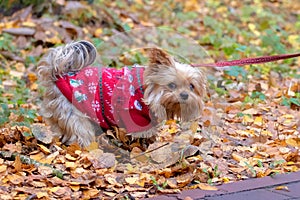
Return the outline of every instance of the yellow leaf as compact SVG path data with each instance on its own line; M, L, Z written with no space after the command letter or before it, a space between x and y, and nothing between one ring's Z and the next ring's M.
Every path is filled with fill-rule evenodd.
M40 146L41 151L45 153L46 154L50 154L51 152L47 147L41 144L38 144L39 148Z
M248 28L252 31L256 30L255 24L251 23L249 23L248 26Z
M223 177L222 179L224 183L226 183L230 182L230 179L227 177Z
M298 38L299 40L299 35L289 35L287 39L290 44L295 47L299 45Z
M274 135L269 131L267 130L263 130L262 132L261 130L261 135L272 136Z
M172 127L168 129L168 132L171 134L177 133L178 131L178 129L176 127Z
M290 138L285 140L286 144L291 146L294 147L300 147L300 140L298 139Z
M285 164L287 165L294 165L296 163L292 161L290 161Z
M67 159L71 161L76 161L78 159L74 157L69 154L67 154L65 155L66 159Z
M281 124L285 126L290 126L294 121L291 119L288 119L284 120L285 121Z
M76 168L76 166L74 162L66 162L65 164L66 168L71 168L72 169Z
M98 143L96 142L92 142L90 145L85 148L86 150L90 152L90 151L95 150L99 148L98 145Z
M196 0L188 0L190 1L185 1L184 6L184 10L185 12L192 11L197 11L201 9L199 2Z
M50 38L46 38L45 40L50 43L55 44L61 44L61 40L58 36L54 36Z
M176 126L176 120L167 120L165 124L168 125L174 125L175 124Z
M297 166L284 166L284 169L290 172L295 172L299 170Z
M259 116L255 118L254 123L256 125L260 127L263 125L263 120L262 116Z
M248 125L254 121L253 118L248 115L244 115L243 117L242 124L244 125Z
M74 191L78 191L80 189L80 185L70 185L69 187Z
M7 166L5 165L0 165L0 173L6 171L7 170Z
M290 114L286 114L281 116L287 119L293 119L294 117L294 116Z
M257 30L255 24L250 23L249 22L248 27L256 36L260 36L260 32L258 31Z
M236 133L240 135L241 136L250 136L254 135L254 130L236 130Z
M275 187L276 190L284 190L289 191L288 187L284 185L279 186Z
M96 37L100 38L103 31L102 28L97 28L94 33L95 37Z
M36 24L30 21L26 21L22 23L23 26L32 27L36 27Z

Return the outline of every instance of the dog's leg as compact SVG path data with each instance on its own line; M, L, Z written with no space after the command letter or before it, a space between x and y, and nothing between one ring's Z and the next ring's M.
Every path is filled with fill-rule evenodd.
M46 93L43 104L41 108L41 113L45 119L48 124L52 127L54 132L60 134L58 135L62 138L62 142L69 144L76 142L83 147L89 146L91 142L95 141L95 131L94 126L90 120L86 115L79 111L60 93L59 89L54 86L52 91L46 91Z

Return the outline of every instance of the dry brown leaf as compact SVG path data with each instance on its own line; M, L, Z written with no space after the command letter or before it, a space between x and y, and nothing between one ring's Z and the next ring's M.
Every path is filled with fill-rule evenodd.
M5 177L12 183L12 184L17 185L23 182L24 182L24 177L16 174L10 174Z
M7 166L5 165L0 165L0 173L5 172L7 170Z
M99 195L99 190L97 189L87 189L89 190L85 190L83 191L84 197L89 199L97 197L98 193Z
M35 31L35 29L31 28L22 27L20 28L11 28L3 29L2 31L10 34L17 35L21 35L30 36L34 35Z
M115 166L116 162L115 155L111 153L103 153L103 151L99 149L97 149L89 152L89 156L88 158L92 164L95 169L108 168Z
M260 111L259 110L254 108L250 108L250 109L245 110L244 109L243 114L248 115L246 114L252 115L256 115L260 113Z
M218 190L218 188L214 186L212 186L208 184L204 183L200 183L196 185L198 186L197 187L201 189L201 190L216 191Z
M157 142L150 145L149 146L148 151L151 151L150 154L151 159L155 162L154 163L161 165L161 167L166 167L174 164L179 161L179 160L181 156L181 152L183 147L176 143L165 145L167 143L163 143ZM150 150L154 149L153 150L153 151Z
M46 176L50 175L54 172L53 171L50 167L46 166L39 166L38 169L38 171L41 175Z
M123 186L123 183L120 183L117 181L118 177L116 174L105 174L104 177L106 181L110 184L114 186L121 187Z
M76 161L77 159L78 158L74 157L67 153L65 156L66 159L72 161Z
M177 182L175 178L168 178L167 181L168 186L173 189L178 188L178 186Z
M136 176L128 177L125 178L125 181L130 185L135 185L133 184L139 185L139 182L140 178L137 174Z
M135 159L141 162L145 163L149 161L149 157L148 159L147 154L144 153L140 148L136 147L134 147L131 152L130 155L131 159Z
M300 139L296 138L289 138L285 140L286 144L291 146L294 147L300 147Z
M20 155L17 155L14 162L14 167L16 171L21 171L22 167L22 163L20 157Z
M177 183L179 187L183 187L189 184L193 179L193 174L191 173L186 173L184 174L183 174L179 176L175 177Z
M52 142L53 138L53 133L54 132L50 131L49 127L44 126L46 125L40 124L33 124L31 127L32 134L34 135L36 139L44 143L45 144L50 144Z

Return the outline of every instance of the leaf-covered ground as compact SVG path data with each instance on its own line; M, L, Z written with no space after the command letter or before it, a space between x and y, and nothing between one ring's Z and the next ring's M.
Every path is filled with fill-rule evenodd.
M198 46L202 46L213 60L225 60L256 56L296 52L300 50L300 2L287 0L277 1L199 1L194 0L184 1L175 0L161 1L89 1L67 1L61 0L54 3L45 2L18 9L10 4L19 1L2 1L0 11L7 9L0 22L0 187L0 199L108 199L112 198L129 199L150 197L165 193L175 193L185 189L198 188L205 190L215 190L215 185L252 178L256 178L297 171L300 166L300 111L300 59L292 59L268 64L240 67L236 66L220 70L206 69L209 82L208 95L205 99L205 110L199 122L184 130L177 122L169 121L160 129L158 137L145 140L129 140L122 129L113 129L99 136L100 149L96 143L83 150L77 144L65 146L55 137L38 113L43 89L37 83L36 64L48 48L64 44L73 40L85 39L93 42L101 52L113 53L122 48L125 44L112 44L111 38L123 31L133 32L138 28L149 26L158 27L177 33L189 39L179 41L162 33L156 36L162 45L168 44L185 56L202 57L190 45L185 45L190 41L196 41ZM139 52L133 55L107 59L103 62L114 67L142 62L144 58ZM192 61L200 61L192 57Z

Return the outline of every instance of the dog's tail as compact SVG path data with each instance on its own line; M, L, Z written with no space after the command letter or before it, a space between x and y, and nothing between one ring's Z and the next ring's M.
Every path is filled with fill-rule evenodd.
M68 72L78 71L87 66L92 64L96 60L97 51L94 45L87 41L81 40L83 41L73 42L64 46L59 47L50 49L47 55L43 57L39 63L38 72L40 77L48 79L56 80L58 77L63 75Z

